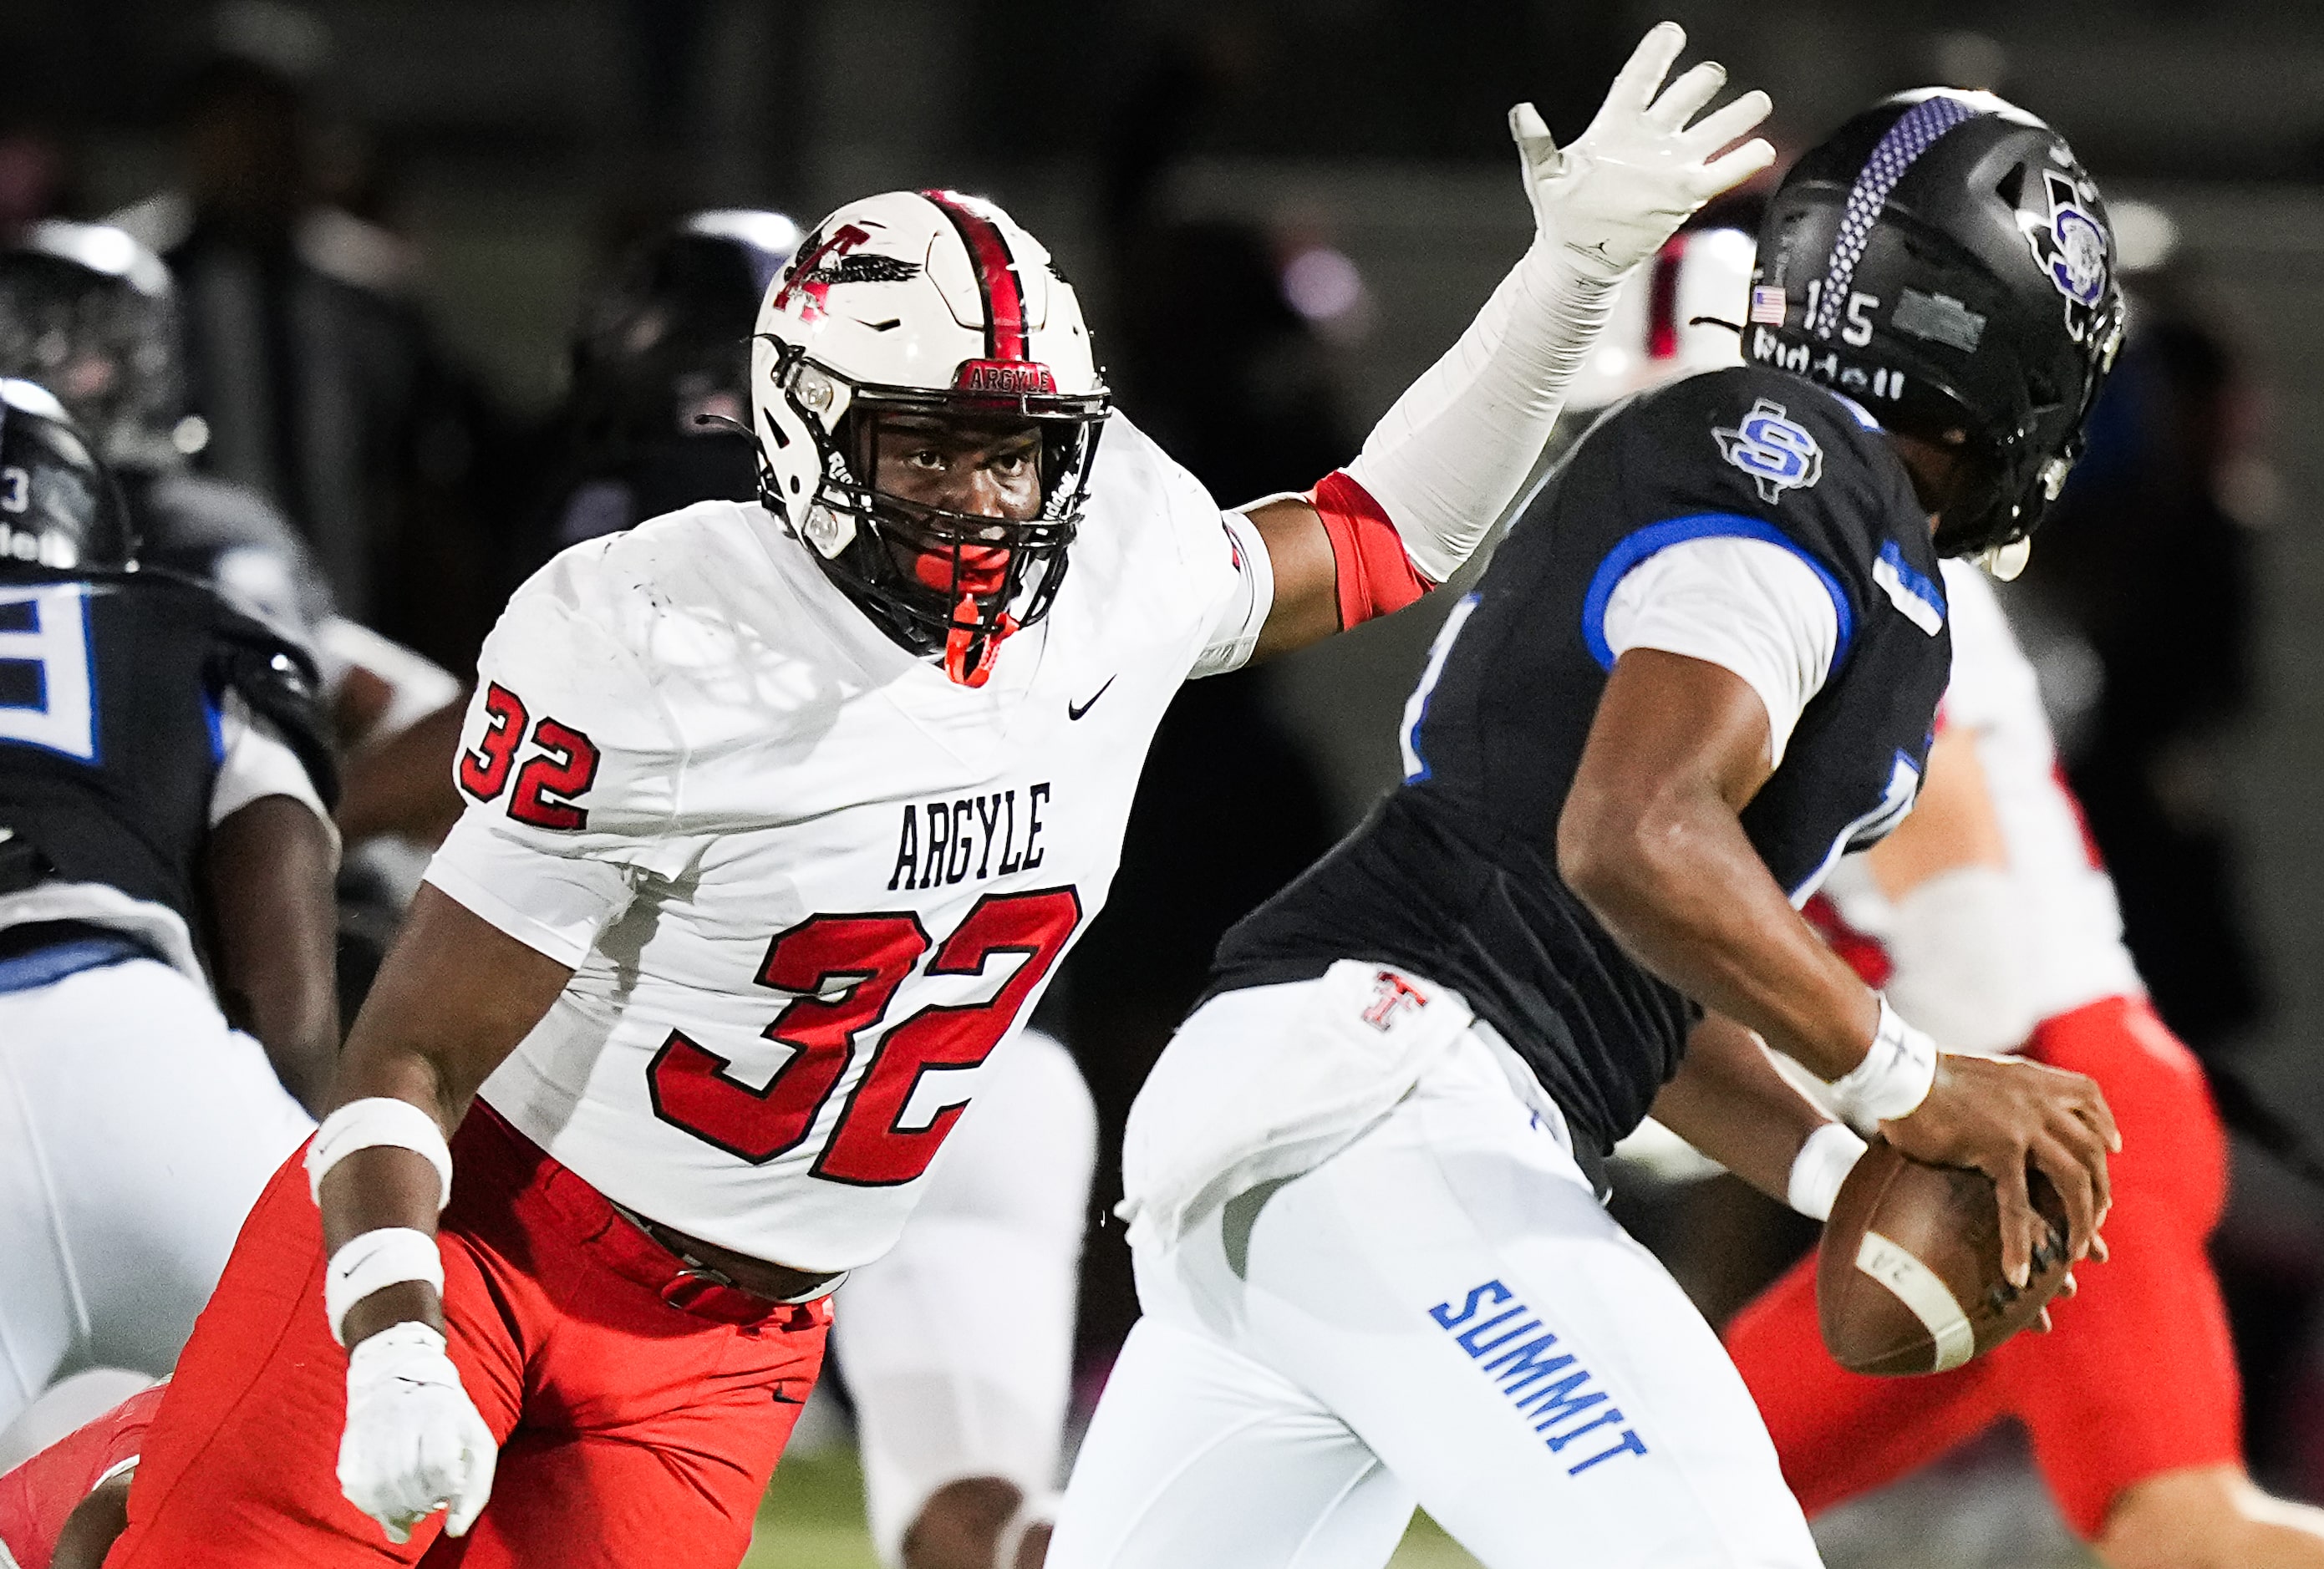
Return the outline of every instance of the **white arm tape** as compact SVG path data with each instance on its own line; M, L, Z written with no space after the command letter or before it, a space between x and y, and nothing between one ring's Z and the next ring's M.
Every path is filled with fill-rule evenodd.
M2028 946L2024 906L2007 871L1970 865L1939 873L1916 884L1894 903L1886 943L1895 969L1887 988L1901 1009L1952 1050L1977 1052L2008 1051L2023 1045L2038 1021L2026 960Z
M411 1228L391 1227L371 1230L350 1239L331 1259L327 1268L324 1293L327 1316L334 1341L346 1344L343 1326L346 1315L358 1302L380 1289L403 1282L424 1281L441 1294L445 1280L440 1250L434 1235Z
M309 1146L306 1162L312 1193L319 1205L319 1188L324 1178L339 1161L359 1150L378 1147L400 1147L424 1157L436 1168L441 1182L438 1213L447 1204L453 1179L452 1160L447 1142L434 1117L412 1103L392 1096L371 1096L350 1102L331 1114L318 1128Z
M1787 1203L1797 1212L1817 1221L1827 1221L1843 1182L1868 1148L1866 1141L1840 1122L1828 1122L1820 1125L1803 1142L1790 1169L1787 1189Z
M1391 519L1414 565L1434 583L1448 581L1516 501L1549 436L1570 384L1606 324L1619 281L1582 278L1562 261L1553 243L1537 238L1453 346L1415 382L1380 419L1347 470Z
M1872 1133L1880 1122L1907 1116L1920 1106L1932 1086L1938 1050L1932 1038L1904 1021L1883 995L1877 1033L1861 1064L1830 1087L1841 1118L1861 1133Z

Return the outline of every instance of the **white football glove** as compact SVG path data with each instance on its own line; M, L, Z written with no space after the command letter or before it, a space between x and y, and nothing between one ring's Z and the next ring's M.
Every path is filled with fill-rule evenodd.
M1761 123L1771 108L1769 97L1757 89L1745 94L1689 128L1686 123L1726 85L1726 69L1713 62L1699 63L1655 96L1686 41L1679 25L1666 21L1650 30L1622 69L1588 129L1570 148L1560 151L1532 102L1518 104L1508 113L1539 234L1562 250L1571 266L1584 276L1611 280L1651 257L1702 205L1771 166L1775 153L1767 141L1758 137L1719 157L1720 148Z
M439 1507L447 1509L447 1533L459 1537L474 1524L490 1495L498 1445L461 1384L441 1333L425 1323L405 1320L360 1341L349 1355L347 1411L337 1469L343 1493L357 1508L381 1524L392 1543L408 1542L412 1527Z

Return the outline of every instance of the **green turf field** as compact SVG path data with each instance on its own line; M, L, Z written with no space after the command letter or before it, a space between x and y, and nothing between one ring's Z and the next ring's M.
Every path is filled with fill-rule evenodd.
M863 1520L860 1473L853 1449L835 1445L814 1454L787 1458L778 1471L761 1511L752 1550L742 1569L877 1569ZM1475 1562L1423 1518L1417 1520L1393 1562L1394 1569L1473 1569Z
M1936 1466L1870 1499L1843 1508L1818 1524L1819 1538L1830 1569L2100 1569L2066 1533L2021 1453L2003 1445L1998 1455ZM862 1519L860 1473L853 1448L843 1441L785 1458L761 1509L754 1546L743 1569L877 1569ZM1393 1569L1475 1569L1475 1562L1424 1517L1418 1517L1393 1562Z

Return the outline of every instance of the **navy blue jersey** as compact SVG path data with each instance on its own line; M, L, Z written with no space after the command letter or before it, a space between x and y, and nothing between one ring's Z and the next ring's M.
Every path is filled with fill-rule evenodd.
M175 913L194 931L199 854L208 840L209 803L222 753L219 724L225 693L236 693L275 728L300 756L325 803L335 795L331 755L314 693L314 671L304 651L234 608L208 585L158 567L127 573L49 571L13 564L0 571L0 825L34 849L60 882L101 884Z
M1876 841L1911 808L1950 663L1945 605L1927 519L1902 463L1863 411L1809 382L1766 368L1743 367L1702 374L1629 400L1589 431L1514 528L1475 590L1450 615L1407 711L1406 782L1320 864L1231 931L1217 951L1213 991L1312 977L1343 957L1396 965L1456 988L1519 1051L1564 1112L1583 1151L1603 1152L1644 1118L1658 1088L1675 1071L1695 1007L1624 951L1556 872L1555 830L1613 659L1602 628L1609 600L1628 570L1674 543L1718 535L1760 539L1794 552L1813 570L1832 599L1840 635L1827 681L1804 708L1781 763L1740 818L1771 874L1799 903L1842 852Z

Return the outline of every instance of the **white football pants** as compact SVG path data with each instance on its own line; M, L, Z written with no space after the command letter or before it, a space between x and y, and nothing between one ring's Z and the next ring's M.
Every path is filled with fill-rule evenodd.
M217 1281L251 1204L314 1125L277 1079L258 1041L229 1028L207 991L159 961L136 960L79 972L43 987L0 995L0 1427L4 1427L60 1376L97 1365L167 1375Z
M1132 1232L1143 1317L1117 1363L1070 1480L1047 1569L1303 1569L1385 1564L1418 1503L1489 1569L1811 1569L1820 1559L1758 1415L1713 1334L1661 1265L1608 1216L1559 1140L1517 1098L1499 1059L1473 1030L1392 1111L1310 1171L1246 1192L1194 1222L1176 1242ZM1268 1022L1245 992L1225 1027L1245 1032ZM1172 1051L1204 1029L1205 1008L1190 1020ZM1296 1009L1298 986L1278 986L1284 1008Z
M835 1298L833 1347L855 1406L872 1537L883 1563L899 1564L903 1537L931 1495L947 1483L969 1477L999 1477L1016 1484L1038 1508L1054 1493L1071 1377L1078 1271L1095 1156L1096 1119L1090 1094L1068 1052L1055 1039L1029 1030L1001 1047L976 1096L935 1159L926 1196L888 1255L853 1271Z

